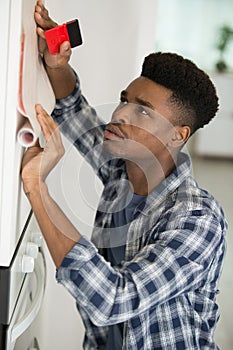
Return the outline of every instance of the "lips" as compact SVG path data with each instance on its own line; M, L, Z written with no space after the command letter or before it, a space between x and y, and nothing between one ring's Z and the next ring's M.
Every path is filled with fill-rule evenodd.
M117 140L121 139L121 140L125 138L125 137L122 132L118 126L112 124L108 124L104 132L104 138L107 140Z

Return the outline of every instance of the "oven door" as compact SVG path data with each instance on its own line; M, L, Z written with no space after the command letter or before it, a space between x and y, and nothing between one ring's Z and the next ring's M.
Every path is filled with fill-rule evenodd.
M6 335L6 350L34 350L39 349L39 341L37 338L36 329L35 324L37 315L42 303L44 293L46 276L45 261L42 253L40 251L37 258L35 261L35 267L33 272L27 274L21 291L10 323L7 328Z

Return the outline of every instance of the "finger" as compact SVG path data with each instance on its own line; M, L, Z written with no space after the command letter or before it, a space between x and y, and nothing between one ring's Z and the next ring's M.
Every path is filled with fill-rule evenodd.
M44 26L42 25L44 24L43 21L44 21L42 17L42 5L38 0L36 7L35 5L34 17L37 24L38 25Z
M51 127L51 129L56 129L57 125L51 117L47 112L42 106L41 104L37 104L36 103L35 108L37 114L42 116L42 118L47 125Z
M47 9L45 7L42 1L40 0L38 1L37 2L35 7L35 11L41 14L42 17L47 20L51 18L49 18L49 13Z
M53 130L49 127L48 118L50 118L50 117L46 111L43 108L40 104L37 104L35 107L36 112L36 116L41 127L43 132L43 134L45 130L46 134L50 133L51 134Z
M34 17L36 22L38 26L39 26L43 27L44 25L44 21L42 17L40 12L36 11L35 10Z
M64 59L69 60L72 52L70 42L68 41L64 41L60 46L60 52L59 52L61 57L66 58Z
M35 108L36 109L37 117L39 123L42 129L46 142L48 142L51 137L56 138L59 133L58 126L45 110L43 108L39 103ZM60 134L58 137L60 138Z
M60 156L59 157L64 154L64 148L59 128L57 124L54 121L42 107L41 105L37 105L36 108L37 114L37 118L41 126L42 131L45 139L46 144L44 148L45 152L53 150L55 155L56 154Z
M41 104L40 105L39 103L35 105L35 109L37 114L44 113L44 112L47 113L43 108Z
M44 114L37 114L37 119L41 127L42 132L44 136L46 143L46 145L51 138L53 133L48 126L43 115Z
M41 9L41 14L43 18L47 20L51 20L49 16L49 11L48 13L47 7L46 9L44 5L42 2Z
M43 1L41 0L37 0L36 6L38 6L43 7L44 5L43 6Z
M41 1L37 1L35 7L35 11L39 13L41 13L43 5L43 2Z
M37 33L41 38L45 39L45 36L44 31L41 27L37 27L36 31L37 29Z
M52 20L49 16L48 10L45 8L42 2L37 2L35 9L34 17L37 24L39 26L45 30L53 28L58 25L57 24L57 23Z
M48 19L43 17L42 13L36 12L35 11L34 16L35 20L38 26L45 30L47 30L53 28L57 26L57 24L49 18Z

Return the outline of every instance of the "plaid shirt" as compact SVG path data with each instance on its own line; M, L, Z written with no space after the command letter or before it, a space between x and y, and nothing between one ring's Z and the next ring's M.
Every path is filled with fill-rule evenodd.
M113 268L105 258L106 247L108 247L113 213L125 192L127 177L124 161L119 159L106 159L102 151L101 143L103 138L103 123L81 94L77 78L77 87L71 96L62 100L58 100L53 116L60 125L61 130L74 144L92 166L104 184L104 188L96 216L95 226L93 230L92 242L83 237L67 255L57 273L57 279L75 298L86 329L84 344L84 349L105 349L108 326L124 321L123 349L133 350L168 349L217 349L214 339L214 331L219 316L218 307L216 303L217 287L221 271L225 249L225 231L227 225L221 207L211 195L198 187L191 174L190 158L182 152L176 168L157 188L147 196L141 210L137 208L133 220L129 226L127 235L125 259L119 266Z

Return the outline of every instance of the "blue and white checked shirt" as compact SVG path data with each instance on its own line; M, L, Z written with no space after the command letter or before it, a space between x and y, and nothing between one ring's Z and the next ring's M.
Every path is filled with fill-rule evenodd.
M123 349L134 350L166 350L218 349L214 339L214 331L219 316L216 298L225 249L225 231L227 226L222 209L211 195L198 187L192 176L190 158L182 152L177 167L154 191L147 196L142 207L135 212L134 219L129 226L126 241L125 260L118 266L113 268L104 257L109 244L112 219L112 214L118 207L127 185L127 177L124 160L118 159L105 159L102 151L103 123L81 94L77 78L77 88L70 97L58 101L53 116L60 125L61 130L74 144L92 166L104 184L104 188L97 213L91 242L83 237L65 257L57 273L57 280L72 294L75 299L86 329L83 349L105 349L106 339L109 325L124 322Z

